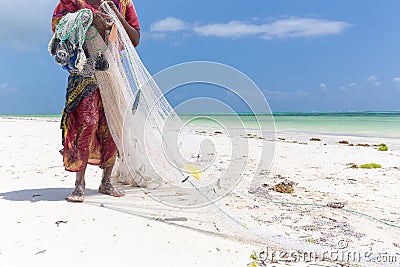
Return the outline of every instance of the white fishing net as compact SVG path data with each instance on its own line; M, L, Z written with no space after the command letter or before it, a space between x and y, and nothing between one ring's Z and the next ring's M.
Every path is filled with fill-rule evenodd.
M112 18L118 32L116 40L105 42L91 27L87 34L87 46L92 56L103 53L109 64L108 70L95 72L95 77L100 90L109 128L118 147L120 157L119 170L122 181L139 185L145 190L126 188L127 196L121 199L96 200L96 196L87 200L87 203L97 204L148 218L154 218L171 223L180 224L192 229L257 244L264 243L267 236L270 242L274 235L255 221L250 221L247 213L235 213L229 210L229 205L235 205L234 198L241 197L248 199L253 198L248 192L250 187L251 179L240 181L241 176L253 177L257 171L262 152L262 148L249 152L248 134L243 127L225 132L217 142L207 142L208 136L185 125L168 102L152 76L144 66L123 26L111 8L106 3L101 6ZM241 181L241 185L239 189L229 194L228 198L222 199ZM262 137L261 132L256 133Z
M114 40L105 42L101 36L97 34L94 28L89 29L87 36L87 47L92 57L102 53L110 65L106 71L95 71L95 77L100 90L110 130L117 145L120 157L119 168L120 181L133 183L149 189L158 189L152 192L152 196L165 203L188 206L198 206L223 196L229 191L237 180L223 175L224 169L207 168L212 160L209 154L216 149L213 145L202 144L202 140L186 127L164 96L160 89L141 61L129 37L113 11L107 4L103 4L103 9L113 18L118 34ZM166 190L173 190L174 195L165 194ZM176 194L186 195L177 201ZM222 146L229 144L224 143L217 145ZM110 35L114 34L112 29Z

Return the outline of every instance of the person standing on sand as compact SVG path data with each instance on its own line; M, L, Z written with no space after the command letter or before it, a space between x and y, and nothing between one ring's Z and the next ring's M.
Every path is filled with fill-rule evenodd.
M63 113L61 126L62 130L63 150L63 160L66 171L76 172L75 190L67 197L67 201L72 202L84 202L85 180L85 171L88 164L100 166L103 170L102 180L99 189L100 193L107 194L116 197L122 197L124 194L116 189L111 183L110 179L112 170L116 159L117 148L111 135L106 119L98 86L93 78L80 76L79 74L70 73L68 80L66 99L66 103ZM109 16L101 11L100 6L104 0L60 0L53 14L52 21L52 30L54 33L56 27L63 16L68 13L72 13L82 9L90 9L93 13L93 24L103 37L106 30L111 29L112 23L108 20ZM134 6L131 0L114 0L107 2L117 15L132 42L135 47L139 44L140 36L140 28Z

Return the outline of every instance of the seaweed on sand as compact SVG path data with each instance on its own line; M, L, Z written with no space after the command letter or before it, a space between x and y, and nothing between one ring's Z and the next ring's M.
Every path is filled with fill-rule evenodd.
M378 150L381 151L388 151L388 146L387 145L382 143L383 144L378 145Z
M370 163L368 164L364 164L360 166L360 168L365 169L369 169L382 168L382 165L375 163Z

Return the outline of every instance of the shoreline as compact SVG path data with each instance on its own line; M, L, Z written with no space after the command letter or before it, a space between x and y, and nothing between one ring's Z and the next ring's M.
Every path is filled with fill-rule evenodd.
M275 136L297 136L313 136L311 137L324 136L330 139L334 137L353 138L359 138L386 139L395 141L397 138L397 136L386 136L384 135L378 136L370 134L344 133L334 133L326 131L313 131L313 129L306 131L303 130L285 129L285 127L281 127L277 126L277 122L275 120ZM0 120L21 120L34 121L36 120L41 121L43 120L57 122L61 120L61 115L14 115L0 115ZM211 129L218 130L221 129L212 124L210 125L194 125L193 128L206 129ZM261 129L247 125L246 129L250 132L257 131ZM230 127L230 129L242 129L235 127ZM228 124L230 122L225 122Z

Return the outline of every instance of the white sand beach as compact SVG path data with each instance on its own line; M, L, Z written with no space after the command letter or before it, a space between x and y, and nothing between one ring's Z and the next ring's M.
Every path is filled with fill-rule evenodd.
M265 261L266 266L387 266L400 266L400 144L393 139L374 137L341 136L283 132L277 132L275 157L271 170L264 173L265 179L262 186L253 192L246 191L239 185L223 200L224 206L250 225L256 223L271 233L264 238L236 239L228 234L231 229L214 229L208 232L207 227L198 223L204 214L194 211L179 210L175 212L150 198L142 190L124 187L127 197L116 199L97 193L102 171L98 167L90 166L87 172L87 186L85 204L72 204L65 201L74 184L74 174L64 171L62 164L59 119L49 118L0 118L0 207L1 217L0 266L114 266L250 266L262 266L262 259L251 260L250 255L273 249L282 252L318 247L320 251L339 252L328 261L316 260L309 263L282 255ZM292 185L294 192L288 194L276 192L274 186L284 181ZM342 251L362 254L363 259L359 260L341 258ZM383 166L378 169L350 168L367 163L377 163ZM171 214L189 219L187 221L171 222L164 219ZM273 142L251 137L250 146L256 147L262 142ZM390 151L378 151L374 144L386 143ZM343 208L327 207L332 202L343 204ZM211 128L205 132L211 138L216 138ZM337 143L345 140L354 146ZM198 215L199 221L190 220ZM309 141L317 137L322 141ZM369 144L370 146L357 146L357 144ZM287 241L279 242L281 236ZM252 177L243 177L244 182Z

